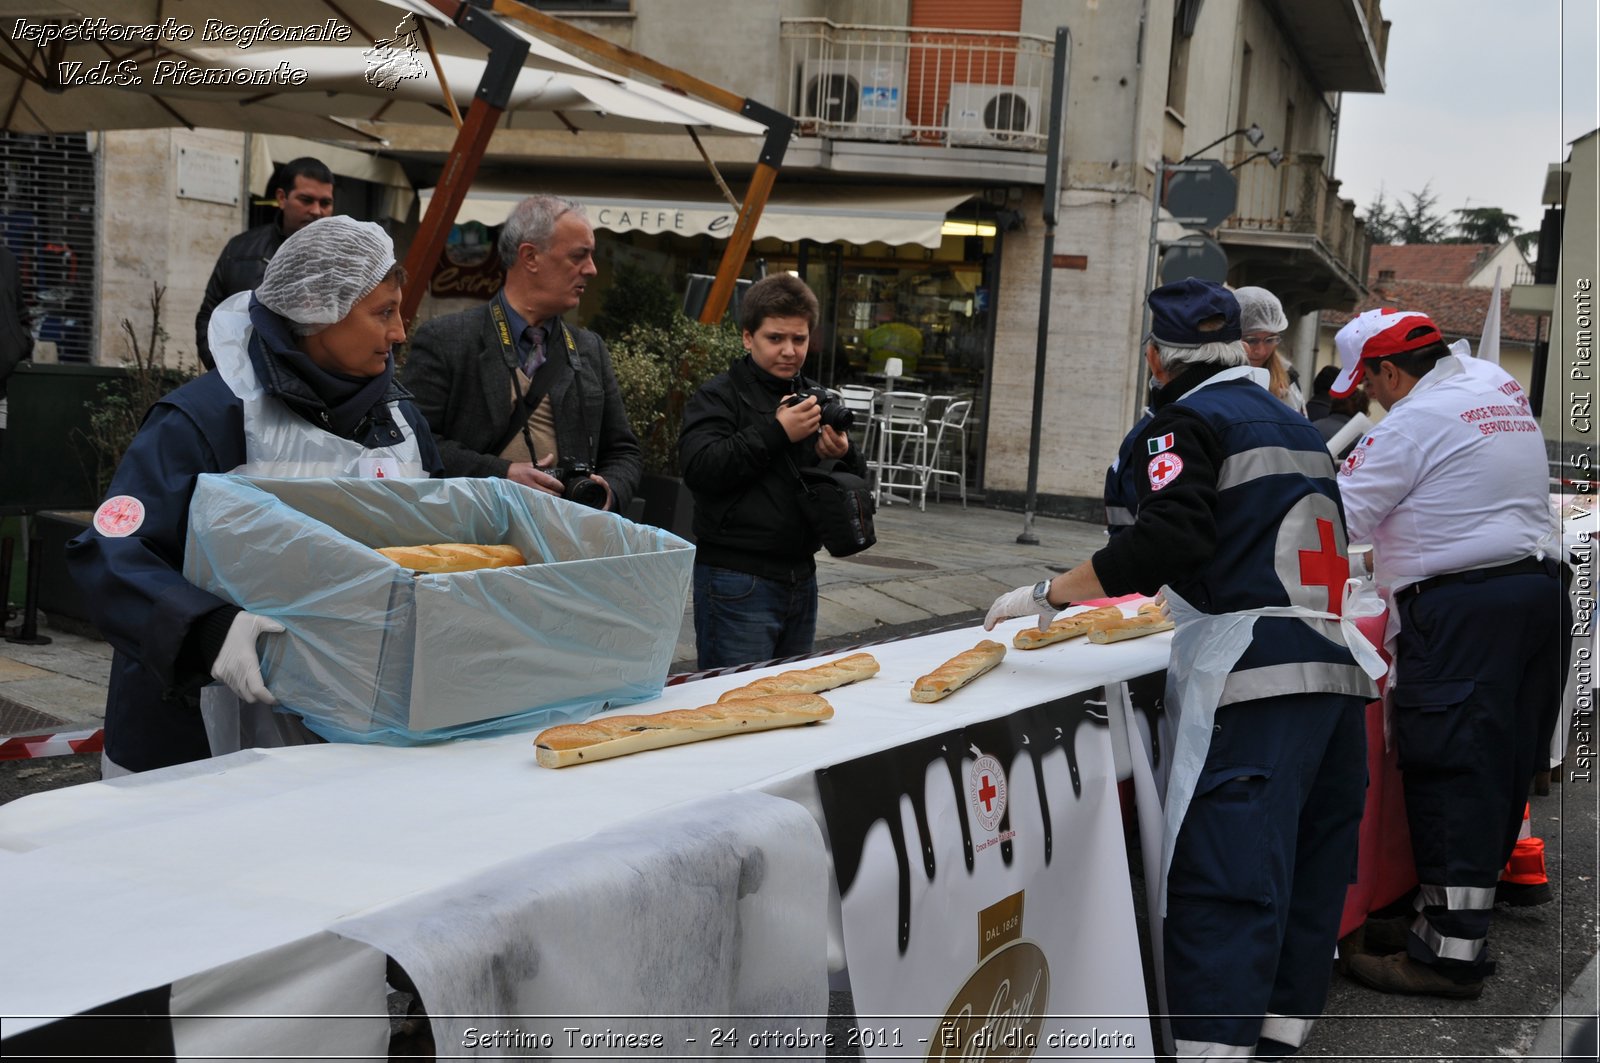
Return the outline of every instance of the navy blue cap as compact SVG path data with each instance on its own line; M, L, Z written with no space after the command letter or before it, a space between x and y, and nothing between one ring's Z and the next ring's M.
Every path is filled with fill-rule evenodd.
M1195 278L1160 286L1149 294L1147 301L1152 313L1151 334L1158 342L1170 347L1195 348L1207 343L1238 341L1241 337L1240 306L1232 292L1220 284ZM1202 331L1198 327L1201 322L1218 317L1224 319L1221 329Z

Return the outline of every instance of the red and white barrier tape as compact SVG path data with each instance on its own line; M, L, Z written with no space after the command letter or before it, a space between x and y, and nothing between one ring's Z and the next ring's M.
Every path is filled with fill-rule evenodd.
M103 751L104 729L93 729L48 735L11 737L0 742L0 761L21 760L53 756L98 753Z

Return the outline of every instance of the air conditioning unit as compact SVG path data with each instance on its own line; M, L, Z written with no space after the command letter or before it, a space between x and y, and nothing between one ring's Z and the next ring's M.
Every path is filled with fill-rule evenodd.
M951 145L1020 147L1037 145L1040 125L1040 90L1036 87L1019 87L989 84L951 83L946 123Z
M826 129L846 135L858 135L876 138L898 139L903 125L904 105L904 68L902 63L864 59L844 60L810 60L803 64L796 117L802 122L816 122Z

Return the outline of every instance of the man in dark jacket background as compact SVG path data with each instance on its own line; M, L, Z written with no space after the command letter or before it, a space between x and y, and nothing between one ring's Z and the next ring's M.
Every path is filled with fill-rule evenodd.
M252 228L230 240L225 246L211 274L195 321L197 352L206 370L215 368L206 334L214 308L230 295L259 287L268 263L286 238L316 219L332 214L333 204L333 175L325 164L313 157L300 157L286 164L277 172L273 192L278 200L279 216L272 222Z
M821 542L801 504L798 469L838 458L859 476L866 465L846 434L822 423L822 410L815 397L787 402L794 393L816 384L801 375L819 309L815 296L799 278L783 272L756 282L741 300L740 317L747 357L702 386L687 404L679 446L680 469L695 498L694 614L699 668L711 668L797 655L812 650L818 601L814 555Z

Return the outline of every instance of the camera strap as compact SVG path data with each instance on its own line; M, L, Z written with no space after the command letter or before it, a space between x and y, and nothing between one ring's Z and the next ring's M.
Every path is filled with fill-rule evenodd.
M505 361L507 365L515 400L507 427L491 452L498 457L518 436L522 434L532 462L538 463L539 458L531 434L527 427L533 413L548 393L554 381L554 358L548 356L530 377L528 390L523 393L519 369L521 360L511 336L504 309L498 297L490 303L490 310L495 322ZM575 341L563 322L558 317L557 321L569 352L575 350Z

